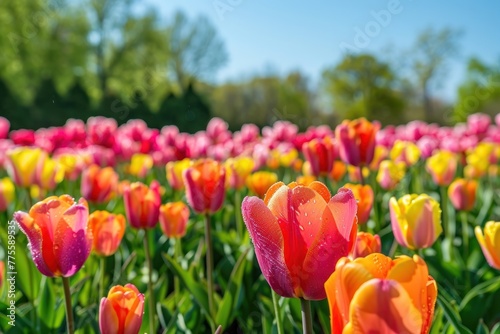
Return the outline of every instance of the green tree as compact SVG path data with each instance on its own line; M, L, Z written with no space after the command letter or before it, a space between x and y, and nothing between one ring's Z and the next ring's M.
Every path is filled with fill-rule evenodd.
M417 80L421 93L422 106L424 111L425 119L430 122L433 121L433 106L431 93L431 89L440 84L441 80L446 77L447 69L447 65L450 59L458 55L458 42L461 36L461 32L457 30L453 30L449 28L445 28L441 30L435 30L429 27L419 35L411 52L411 66Z
M321 85L332 104L334 111L341 119L346 118L350 119L354 118L363 117L370 119L377 119L385 123L396 123L402 121L404 104L401 95L397 90L398 80L395 74L389 65L378 60L375 56L368 54L354 54L352 55L347 55L337 66L327 69L323 72Z
M453 121L464 121L469 114L479 112L488 113L492 115L496 114L500 108L500 58L498 63L489 65L476 58L471 58L468 63L467 69L466 80L458 87L458 97L453 112Z

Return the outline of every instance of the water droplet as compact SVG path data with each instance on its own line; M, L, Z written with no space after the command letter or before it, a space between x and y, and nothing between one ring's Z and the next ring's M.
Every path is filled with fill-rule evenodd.
M299 227L303 232L304 228L302 225L299 225Z
M308 215L307 211L306 213L305 211L304 216L307 217Z

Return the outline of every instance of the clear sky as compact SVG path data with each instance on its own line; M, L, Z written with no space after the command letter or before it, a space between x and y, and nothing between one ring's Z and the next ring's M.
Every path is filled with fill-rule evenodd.
M283 74L296 68L302 71L316 83L323 69L337 63L343 56L342 43L356 46L356 29L370 29L370 21L376 21L372 12L390 9L391 3L399 4L377 32L374 26L369 42L357 43L359 51L371 52L398 63L402 51L410 49L418 34L428 27L439 29L448 27L462 30L463 34L460 41L460 56L450 63L450 71L438 94L447 101L454 98L456 88L464 77L467 58L475 56L489 63L500 60L500 1L433 0L332 0L328 1L310 0L265 1L260 0L143 0L142 5L155 7L162 19L170 19L176 10L183 10L190 18L202 14L209 17L224 41L229 57L228 63L217 75L218 82L239 78L271 69ZM227 8L225 12L215 8Z

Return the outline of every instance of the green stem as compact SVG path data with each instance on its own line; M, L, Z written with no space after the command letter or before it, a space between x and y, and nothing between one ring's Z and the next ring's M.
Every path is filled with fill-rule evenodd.
M62 277L65 299L66 312L67 320L66 318L67 329L67 333L69 334L73 334L74 332L74 323L72 307L71 299L70 286L69 278L67 277Z
M299 300L301 301L302 319L303 334L312 334L313 332L312 318L310 301L302 298Z
M363 168L362 166L358 166L359 175L360 177L360 181L361 185L365 185L365 179L363 173Z
M451 243L452 242L454 237L452 234L451 227L449 223L448 212L448 202L447 191L446 187L441 186L443 187L440 187L441 193L441 200L442 218L444 230L445 237L449 239Z
M282 334L284 333L283 328L280 310L279 307L278 298L279 298L275 291L273 290L271 290L273 303L274 307L275 316L277 325L277 328L278 334Z
M241 194L239 190L235 188L235 198L234 203L235 207L235 211L236 227L238 236L242 241L244 232L243 225L241 210Z
M391 258L393 258L397 248L398 247L398 243L396 239L394 238L393 242L390 249L388 256Z
M180 283L179 278L176 274L174 277L174 301L175 307L177 307L180 294ZM174 253L176 262L179 263L182 256L181 238L176 238L178 239L175 239Z
M213 254L211 233L210 218L210 214L206 212L205 217L205 232L206 254L206 263L207 279L208 295L209 309L210 317L214 320L214 304L213 295L214 291L213 282Z
M150 333L154 333L154 321L155 307L153 286L152 277L152 264L149 244L148 235L148 230L145 229L144 232L145 232L144 241L144 246L146 255L146 259L148 267L148 277L149 309L149 321Z
M462 225L462 229L463 251L463 259L465 266L465 271L466 291L470 290L470 285L471 287L469 268L468 270L467 262L469 255L469 231L467 212L462 210L460 213L461 221Z
M106 257L102 256L100 258L100 276L99 295L99 299L103 297L104 297L104 293L105 277L105 258Z

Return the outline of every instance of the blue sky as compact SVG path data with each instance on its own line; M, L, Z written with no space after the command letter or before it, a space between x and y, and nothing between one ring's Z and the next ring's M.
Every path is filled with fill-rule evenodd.
M141 4L156 8L161 18L170 19L176 10L182 10L192 17L202 14L208 16L225 42L230 60L215 78L218 82L245 77L271 69L280 73L298 69L306 73L313 83L319 79L323 69L337 63L344 53L340 46L343 42L354 46L357 28L364 30L370 27L370 21L375 21L372 12L393 9L390 19L371 34L359 50L374 53L394 63L401 61L401 52L410 48L421 31L428 27L440 28L449 27L463 30L460 42L460 56L451 62L449 74L436 94L447 100L454 99L456 87L464 78L466 62L469 57L476 56L489 63L500 60L500 1L430 0L372 0L368 1L354 0L309 1L299 0L277 1L250 0L145 0ZM224 12L215 10L217 5L228 10Z

